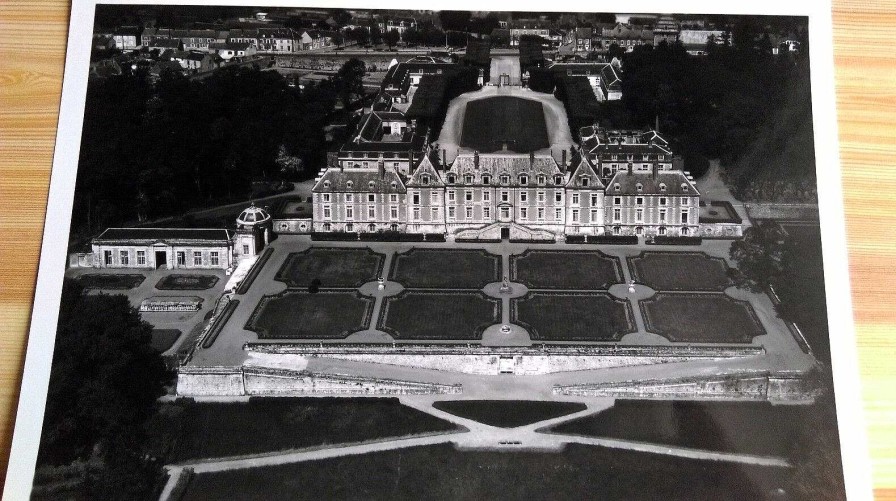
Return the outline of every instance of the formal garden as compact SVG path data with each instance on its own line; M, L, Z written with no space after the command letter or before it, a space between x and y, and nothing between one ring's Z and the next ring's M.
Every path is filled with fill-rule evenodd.
M210 275L184 274L178 274L174 273L166 276L159 280L155 286L156 289L163 290L206 290L215 286L219 280L218 276Z
M511 257L511 277L513 281L522 283L531 289L601 290L608 289L610 285L623 281L622 269L618 258L609 256L599 251L566 251L530 250L521 255Z
M406 290L396 296L385 298L378 327L398 339L429 340L472 340L481 339L482 333L487 327L498 322L500 318L500 301L486 296L480 292L466 291L434 291Z
M733 284L729 276L729 268L723 259L710 257L700 252L643 252L639 255L629 259L632 276L634 280L659 291L722 291Z
M614 297L606 293L549 292L531 292L522 298L511 300L511 320L527 329L534 340L545 341L618 341L626 334L636 330L632 309L628 302Z
M313 247L303 252L290 253L274 279L283 282L292 288L305 288L312 286L327 288L357 288L367 282L376 280L382 272L385 256L368 249Z
M356 331L366 329L369 323L374 303L373 299L362 296L356 291L322 291L315 293L300 291L288 291L278 295L262 297L244 328L258 333L260 339L334 339L343 338Z
M501 257L482 250L437 249L426 249L414 248L409 251L395 256L390 273L390 280L398 282L407 288L481 289L488 283L500 280Z
M640 306L647 330L675 342L724 343L751 343L754 337L766 334L753 309L748 302L733 299L723 294L695 293L658 293L652 297L640 302Z

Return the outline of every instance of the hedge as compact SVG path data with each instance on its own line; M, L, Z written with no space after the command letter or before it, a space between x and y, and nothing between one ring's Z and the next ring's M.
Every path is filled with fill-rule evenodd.
M703 242L701 237L685 237L663 236L657 236L652 239L654 240L647 242L656 245L699 245Z
M587 236L587 243L621 245L638 245L638 237L635 235L598 235L596 236Z
M454 242L465 243L500 243L502 239L487 239L465 238L456 238Z
M446 240L445 235L441 233L427 233L423 235L426 242L445 242Z
M542 243L555 243L554 239L547 240L545 239L510 239L509 242L512 243L537 244Z
M330 241L353 241L358 240L359 234L355 232L311 232L311 240Z

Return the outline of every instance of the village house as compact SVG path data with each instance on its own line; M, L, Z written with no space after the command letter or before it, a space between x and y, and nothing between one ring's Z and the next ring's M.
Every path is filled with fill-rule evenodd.
M229 61L235 58L240 58L255 55L257 51L255 47L247 43L213 43L209 45L208 49L213 52L224 61Z
M141 28L136 26L121 26L112 33L112 39L114 40L115 48L122 50L134 50L141 46L142 41L141 36Z

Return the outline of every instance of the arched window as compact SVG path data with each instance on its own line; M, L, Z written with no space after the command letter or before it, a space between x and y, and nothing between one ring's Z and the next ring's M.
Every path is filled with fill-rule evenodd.
M368 227L368 231L371 232L375 232L376 230L376 225L374 224L369 224Z
M687 227L683 227L685 228L682 228L681 233L682 236L686 236L689 234L689 230Z
M665 183L660 183L659 186L661 192L666 192L667 188Z
M331 181L328 180L324 181L323 185L325 188L329 188L330 186L330 182Z
M331 231L332 226L331 225L330 223L324 223L322 226L323 231Z
M391 188L395 189L396 187L397 189L397 182L393 181L391 183Z
M375 188L375 182L373 181L369 181L368 186L368 188L372 190L373 189Z
M641 183L637 183L636 186L637 193L638 192L642 192L643 190L643 185Z
M345 229L347 232L351 232L354 231L353 225L352 223L348 223L347 225L346 223Z
M447 182L451 184L454 184L456 180L456 179L454 174L448 174L447 178Z
M390 225L390 230L394 232L397 232L398 230L398 225L393 223L393 224Z
M346 185L348 188L352 188L353 186L353 181L349 180L350 181L347 181Z
M538 175L536 179L537 179L537 184L542 185L544 185L546 180L545 176L543 175Z
M683 192L687 192L688 190L688 185L686 183L682 183L681 185L681 189Z

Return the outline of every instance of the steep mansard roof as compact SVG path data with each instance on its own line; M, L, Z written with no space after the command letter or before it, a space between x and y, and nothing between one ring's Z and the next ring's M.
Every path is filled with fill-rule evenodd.
M676 195L699 196L699 192L693 183L680 171L660 171L655 175L651 173L629 173L625 171L618 171L607 184L606 195L613 195ZM619 189L615 189L618 184Z
M526 173L532 176L540 174L551 176L561 173L559 166L551 155L534 155L514 154L503 152L492 154L478 154L478 167L476 161L477 154L463 153L458 155L451 167L450 171L459 175L467 173L487 173L494 176L505 174L515 178L520 174Z
M344 169L329 167L311 191L324 193L333 192L368 193L405 193L405 186L398 174L390 169L385 169L381 172L377 170Z

